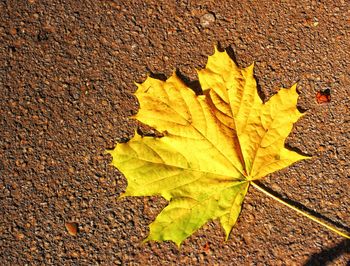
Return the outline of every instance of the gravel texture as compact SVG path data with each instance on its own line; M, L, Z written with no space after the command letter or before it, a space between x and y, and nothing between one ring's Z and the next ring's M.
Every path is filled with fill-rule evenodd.
M301 93L298 107L307 113L295 126L287 145L313 157L267 177L261 182L283 197L299 203L349 230L350 222L350 102L349 98L350 76L350 1L264 1L147 1L1 0L0 5L0 260L3 265L230 265L350 265L350 242L289 210L250 187L240 218L228 240L224 242L224 234L217 221L210 222L185 241L180 250L172 243L142 243L148 232L148 225L167 203L161 197L116 199L125 190L126 180L117 170L109 165L111 158L103 153L105 149L112 148L116 142L129 140L138 125L129 117L137 112L138 104L132 93L137 89L133 82L142 82L149 73L167 77L175 69L192 85L197 86L195 68L203 68L215 44L228 49L239 66L244 67L255 61L255 73L263 100L267 99L281 87L289 87L296 82ZM331 103L318 105L315 98L317 91L331 88Z

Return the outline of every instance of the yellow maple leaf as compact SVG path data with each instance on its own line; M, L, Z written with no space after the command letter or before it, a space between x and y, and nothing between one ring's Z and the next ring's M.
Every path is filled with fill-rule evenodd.
M170 240L179 245L190 235L211 219L219 219L227 238L240 213L243 200L250 184L260 189L254 182L270 173L286 167L300 160L309 158L286 148L284 143L295 122L303 115L296 108L298 96L295 85L288 89L282 89L264 104L257 93L257 86L253 74L253 65L243 69L238 68L226 52L219 52L216 48L214 55L210 56L205 69L198 71L199 80L205 95L197 95L190 89L174 74L165 81L148 77L144 83L137 84L138 88L135 94L140 104L140 109L135 118L163 133L163 138L143 137L137 134L127 143L118 144L116 148L108 152L113 156L112 164L124 174L129 184L123 196L145 196L160 195L170 202L150 226L150 232L147 240L155 240L159 241Z

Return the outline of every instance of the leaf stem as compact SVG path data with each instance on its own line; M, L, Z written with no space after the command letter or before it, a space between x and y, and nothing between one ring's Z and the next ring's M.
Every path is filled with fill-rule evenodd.
M286 206L304 216L321 225L336 233L341 236L346 237L344 238L350 239L350 235L347 234L337 229L332 226L325 223L314 216L306 212L305 212L290 204L275 196L258 185L255 182L251 181L250 180L250 184L258 190L262 192L266 195L272 198L282 204Z

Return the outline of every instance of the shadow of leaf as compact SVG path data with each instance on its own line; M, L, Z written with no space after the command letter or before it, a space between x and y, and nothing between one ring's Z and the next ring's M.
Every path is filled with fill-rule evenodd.
M346 239L344 240L333 247L322 251L318 253L313 254L309 259L304 265L305 266L316 266L331 265L332 261L334 260L341 255L345 253L349 253L350 255L350 240ZM348 260L345 265L350 266L350 260Z

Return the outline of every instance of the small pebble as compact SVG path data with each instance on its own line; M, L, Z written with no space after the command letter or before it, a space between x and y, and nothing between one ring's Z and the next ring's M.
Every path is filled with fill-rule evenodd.
M18 233L17 235L16 233L16 238L17 240L21 240L25 237L24 234L20 233Z
M213 23L215 22L215 18L214 14L210 13L208 13L201 16L200 21L201 26L204 28L208 27Z

